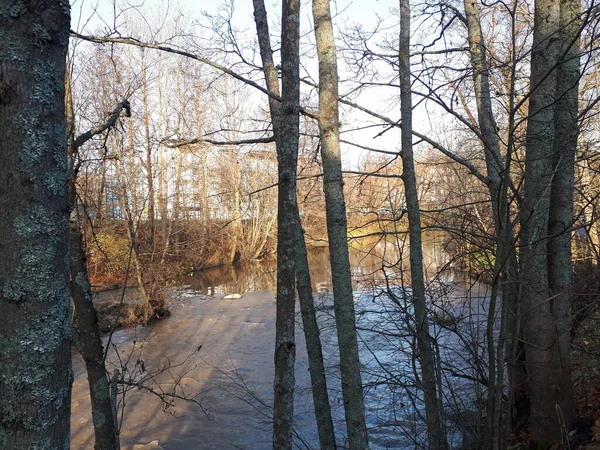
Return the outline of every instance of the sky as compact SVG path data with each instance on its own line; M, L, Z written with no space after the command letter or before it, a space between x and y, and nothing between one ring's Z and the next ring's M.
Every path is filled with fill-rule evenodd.
M178 0L171 1L151 0L132 0L126 1L118 0L116 5L112 0L75 0L72 4L72 28L92 33L102 29L110 28L113 22L114 12L122 8L135 7L158 14L166 9L183 11L186 19L203 21L203 13L216 15L226 2L219 0L210 1ZM389 18L397 5L397 0L339 0L331 2L331 7L334 23L337 29L348 26L362 26L366 31L374 28L381 18ZM359 131L347 131L341 138L364 145L394 151L399 149L399 131L389 130L379 137L381 128L367 128ZM395 91L391 95L389 90L379 90L359 97L355 100L367 108L376 110L397 119L399 115ZM255 28L253 17L252 0L234 0L235 11L232 25L248 35L248 39L254 38ZM346 127L357 128L368 125L370 121L364 114L358 114L343 107L341 115L342 122ZM365 152L349 145L342 144L345 166L356 166L361 158L365 158ZM265 0L271 24L272 35L277 33L277 25L280 15L281 3L273 0ZM310 0L303 0L302 5L302 14L301 19L302 27L308 36L312 39L311 25L312 17ZM317 62L315 57L303 61L305 69L316 79L317 69ZM341 72L339 78L351 78L354 74ZM344 93L343 86L339 92ZM420 120L423 124L427 120Z

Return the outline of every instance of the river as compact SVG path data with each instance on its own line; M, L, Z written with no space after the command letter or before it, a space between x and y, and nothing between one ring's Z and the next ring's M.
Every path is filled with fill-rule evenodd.
M273 357L275 326L275 274L274 260L259 263L211 269L183 280L182 285L173 291L172 317L146 325L114 332L108 358L110 368L123 368L135 384L141 381L154 390L154 394L136 387L128 391L120 402L119 411L122 422L121 441L123 449L207 450L232 449L258 450L271 448L270 407L272 401ZM401 247L380 241L362 248L353 248L351 254L365 389L370 440L372 449L413 449L423 438L419 393L414 388L414 367L411 350L414 343L409 332L410 305L405 304L410 289L404 281L408 272L398 270L408 260ZM425 247L425 267L432 285L432 301L441 317L449 311L454 319L468 317L469 339L477 340L485 310L486 288L480 284L466 288L464 280L456 280L454 270L444 270L441 277L433 277L450 260L440 244L429 242ZM327 248L311 250L309 259L320 324L339 448L345 448L343 413L338 370L336 337L333 323ZM298 325L295 410L295 447L300 448L318 448L305 346L302 331ZM81 357L73 352L74 373L72 424L72 449L93 449L93 432L84 366ZM469 375L470 349L443 327L435 326L431 329L440 343L441 360L453 360L453 369ZM473 408L473 386L449 377L444 377L446 410L467 411ZM198 404L178 399L169 405L158 396L167 393L195 399ZM455 446L460 440L459 433L449 433ZM241 298L225 299L225 294L240 294ZM475 357L482 357L475 342ZM433 297L444 298L442 303L435 302Z

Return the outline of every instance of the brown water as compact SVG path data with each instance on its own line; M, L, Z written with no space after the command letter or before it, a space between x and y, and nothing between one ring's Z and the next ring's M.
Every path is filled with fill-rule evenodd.
M126 367L136 380L146 377L146 384L159 392L175 390L177 394L196 397L202 407L179 400L165 411L165 403L155 395L134 388L125 395L125 403L119 406L122 423L121 440L123 448L184 450L199 449L271 449L270 405L272 400L273 358L275 320L275 302L274 295L276 276L273 260L250 265L223 267L209 270L185 279L175 298L172 317L146 326L116 331L111 341L115 344L109 353L109 367ZM399 277L398 268L406 263L408 254L400 247L378 242L364 249L353 249L351 259L356 290L360 290L362 285L376 285L388 276ZM309 382L309 376L303 337L298 329L296 412L297 448L318 448ZM72 449L93 449L93 432L84 366L80 356L74 352L74 372L72 426ZM326 359L332 367L332 403L339 433L343 434L343 414L335 366L336 345L331 323L324 320L323 341ZM330 290L330 272L327 248L311 250L309 259L314 291L324 293ZM430 270L448 261L440 247L426 246L426 265ZM373 439L372 448L400 448L399 443L383 435ZM151 379L147 375L169 364L174 367ZM237 292L243 297L226 301L223 295ZM319 301L330 301L325 294Z
M203 294L209 295L224 294L234 292L241 293L265 290L276 292L276 265L275 258L269 258L258 262L211 268L184 279L182 283ZM408 245L401 241L373 240L360 248L356 243L350 247L350 259L355 290L362 285L385 282L386 275L395 279L402 277L402 284L406 285L410 276ZM318 293L329 292L331 288L331 273L328 247L312 248L308 255L313 291ZM441 238L433 236L424 239L424 265L426 274L434 275L442 267L450 261L450 257L443 247Z

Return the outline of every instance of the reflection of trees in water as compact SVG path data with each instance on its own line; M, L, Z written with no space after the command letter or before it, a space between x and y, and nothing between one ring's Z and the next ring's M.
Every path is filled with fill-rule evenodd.
M409 250L407 236L403 235L391 236L368 239L364 239L354 243L351 253L351 264L353 268L355 282L369 286L382 285L389 283L406 286L410 284L410 277ZM440 271L451 269L450 265L451 257L445 249L445 240L440 234L426 233L423 236L423 262L426 276L430 279L439 277Z
M253 291L268 290L275 292L276 284L276 266L274 260L265 260L259 262L221 266L204 270L192 276L184 278L183 284L190 285L191 288L203 294L213 296L218 294L237 293L244 293Z
M351 265L353 270L354 288L358 289L363 285L369 286L385 284L392 279L396 284L405 285L409 284L408 246L403 237L395 238L389 237L385 239L372 239L368 241L364 239L359 242L354 242L350 250ZM183 283L204 294L211 295L268 290L275 293L276 285L276 261L274 257L257 262L223 266L207 269L184 279ZM308 256L313 292L331 291L331 270L329 262L329 252L328 247L310 248ZM427 234L424 239L424 261L426 273L433 276L450 261L450 257L444 247L442 237Z

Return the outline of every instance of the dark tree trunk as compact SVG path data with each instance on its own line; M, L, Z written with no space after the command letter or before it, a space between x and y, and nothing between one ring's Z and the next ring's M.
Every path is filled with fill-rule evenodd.
M278 120L277 146L278 170L277 298L274 396L273 449L292 449L293 415L293 402L295 383L295 375L294 371L296 347L295 342L295 255L297 219L296 178L299 135L299 100L300 90L299 67L299 44L300 0L283 0L282 21L281 57L282 65L282 103Z
M509 143L506 158L503 158L492 103L489 78L489 64L486 53L486 47L481 27L480 13L478 4L470 0L465 0L464 5L468 35L469 51L473 73L473 79L478 118L479 130L483 144L487 173L487 182L494 221L495 245L494 277L486 328L486 337L488 353L488 396L486 420L488 428L485 439L487 448L497 449L503 434L500 426L505 424L502 420L501 408L504 376L503 365L504 345L509 358L509 378L514 397L522 398L524 394L524 385L518 382L526 379L523 365L513 361L517 339L506 339L506 333L510 336L519 336L520 332L517 319L518 301L517 287L518 269L508 196L508 190L512 147ZM502 329L500 343L495 344L494 331L497 319L496 314L497 298L501 294L503 301L500 320ZM521 403L517 401L517 416L524 415L523 408L518 407ZM510 117L510 130L515 116ZM514 89L510 94L514 98Z
M321 449L336 449L335 436L328 395L319 330L316 317L305 242L301 226L297 202L295 206L296 222L296 247L295 262L296 280L302 316L310 370L314 405ZM266 12L263 0L254 0L254 13L264 73L267 87L270 92L279 95L278 73L273 62L272 52ZM274 133L278 150L281 142L278 138L281 134L281 104L270 97L269 102Z
M314 406L318 429L321 450L331 450L336 448L334 429L329 401L323 355L312 290L312 286L308 263L308 259L305 240L299 214L297 218L298 224L296 250L296 279L308 356Z
M23 450L38 448L68 448L70 440L71 364L71 324L69 307L68 222L68 187L67 147L64 96L65 66L69 35L70 2L53 0L45 2L24 1L0 7L0 41L0 152L2 159L0 172L0 297L3 320L0 335L0 448Z
M84 360L88 377L88 381L95 437L95 450L118 450L120 446L116 419L113 415L113 409L110 394L110 388L104 361L104 352L100 334L97 324L97 316L92 301L92 294L87 271L85 252L82 246L82 238L78 222L75 220L71 222L70 238L71 252L71 293L75 309L75 315L78 323L76 345Z
M557 80L554 124L553 173L549 219L548 266L551 307L556 319L558 344L559 372L558 401L568 430L575 415L575 409L571 376L571 357L570 353L572 278L571 232L574 220L573 208L575 177L575 161L578 133L578 85L580 77L580 50L579 43L580 21L580 2L576 0L562 0L560 4L560 54L562 59L557 69Z
M104 351L98 326L87 268L87 262L80 225L82 221L79 215L76 186L77 175L76 160L79 147L94 136L114 125L123 109L128 113L128 101L121 102L105 123L83 134L76 139L74 138L75 126L70 81L70 75L67 79L66 109L69 171L71 175L69 186L69 209L74 212L70 225L70 252L71 294L78 326L76 330L76 346L84 360L87 372L95 439L95 450L116 450L120 448L116 416L113 414L116 410L111 399L109 382L104 360Z
M567 350L561 347L561 325L560 316L565 300L568 308L568 296L561 292L558 299L551 298L549 264L552 259L549 255L549 242L555 242L555 237L549 237L549 225L563 227L571 218L553 216L554 223L550 223L550 214L554 200L552 196L557 160L554 156L555 148L555 110L557 97L557 65L562 45L560 41L560 2L556 0L537 0L535 6L533 45L531 64L529 109L526 142L526 167L524 183L524 207L522 214L523 320L523 332L530 404L530 423L531 441L545 446L560 439L563 432L557 420L557 406L570 416L572 408L570 369L570 358ZM568 156L561 163L565 163L564 174L568 178ZM570 261L559 270L570 270ZM564 185L563 189L573 189Z
M448 448L442 412L442 406L439 402L438 397L435 357L432 338L429 332L423 264L422 237L420 210L413 155L412 136L412 108L410 58L410 9L409 0L400 0L399 74L400 86L401 114L401 153L403 172L402 177L405 189L406 205L409 224L410 264L412 291L412 300L414 308L418 355L421 369L421 385L424 395L425 413L428 441L428 448L434 450L443 450Z

